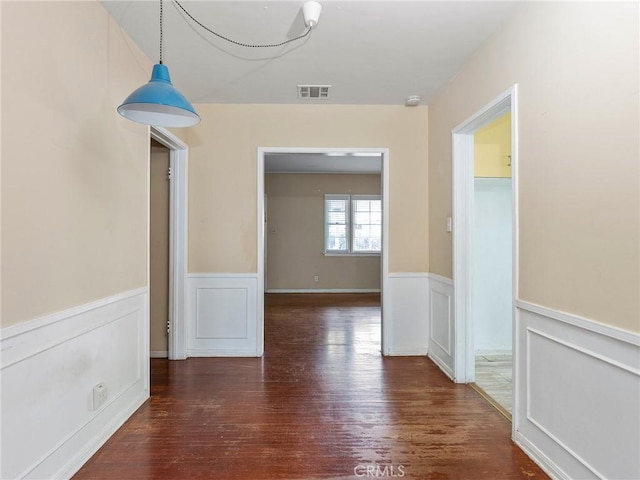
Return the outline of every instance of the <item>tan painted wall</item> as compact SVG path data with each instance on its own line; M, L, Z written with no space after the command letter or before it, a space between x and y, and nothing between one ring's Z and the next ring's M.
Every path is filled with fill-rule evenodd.
M390 151L390 209L389 267L391 272L426 272L428 267L427 114L427 107L380 106L291 105L196 105L203 123L189 129L188 140L190 147L189 182L189 272L211 272L248 273L257 271L257 235L256 160L258 147L388 147Z
M380 256L324 256L324 194L363 194L378 195L381 191L381 175L295 174L267 174L265 178L265 191L267 195L267 289L379 289L381 281ZM314 274L320 278L318 282L314 282Z
M521 6L514 18L480 50L439 95L429 108L430 271L448 277L452 275L451 235L445 232L446 218L452 211L451 171L451 130L516 82L519 86L520 294L521 299L633 331L640 331L639 232L639 46L638 3L528 2Z
M148 129L120 118L114 110L129 92L148 80L151 63L121 31L100 4L93 2L2 2L2 194L2 323L4 327L146 285Z

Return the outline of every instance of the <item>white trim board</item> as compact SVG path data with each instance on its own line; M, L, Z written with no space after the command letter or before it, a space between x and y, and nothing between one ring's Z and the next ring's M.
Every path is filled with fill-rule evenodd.
M187 225L188 207L188 145L168 130L164 128L151 126L150 131L150 137L167 147L170 151L170 159L171 177L169 185L170 192L169 233L169 312L168 355L170 359L187 359L186 346L186 303L185 298L186 290L188 231ZM150 202L147 202L147 245L150 245ZM149 284L150 272L150 249L147 248L147 279ZM147 190L150 194L149 170L147 174L148 183Z
M23 322L0 329L0 341L4 345L6 341L13 337L34 331L40 328L49 326L54 323L87 313L93 310L97 310L110 304L131 298L147 292L147 287L141 287L136 289L100 299L86 304L73 307L63 311L45 315L29 321ZM2 364L4 369L4 363L6 353L3 348Z
M452 279L447 277L432 273L427 274L429 278L446 285L453 287L454 283Z
M188 273L186 278L193 279L200 279L223 278L258 278L258 273Z
M519 266L518 245L518 145L517 110L518 86L513 85L452 130L453 208L453 264L455 325L454 368L456 382L473 382L475 374L475 357L473 319L473 262L474 230L473 225L474 179L473 170L474 148L474 131L507 112L511 111L512 202L512 305L518 296L518 272ZM515 321L515 308L512 308L512 322ZM515 327L512 342L515 342ZM515 348L514 355L518 356Z
M554 310L535 304L520 300L516 300L516 308L541 315L578 327L591 331L600 335L604 335L623 342L631 344L636 346L640 346L640 333L635 333L612 326L607 325L572 314Z
M73 475L149 396L148 290L144 288L126 292L4 329L0 343L3 352L1 368L2 400L2 468L0 478L67 478ZM107 386L108 395L106 403L94 410L92 400L93 387L103 381Z
M342 293L380 293L382 289L267 289L265 293L278 294L289 294L322 293L335 293L339 294Z

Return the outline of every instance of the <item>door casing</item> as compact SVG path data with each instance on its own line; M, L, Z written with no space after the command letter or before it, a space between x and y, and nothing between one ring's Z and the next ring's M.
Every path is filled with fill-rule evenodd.
M293 147L258 147L257 154L257 227L258 231L257 252L258 278L258 327L259 351L261 355L264 351L264 294L265 274L264 263L265 233L264 229L265 203L264 199L265 155L271 153L314 153L318 154L327 153L339 154L362 153L382 154L382 168L381 173L382 181L381 192L383 213L382 218L381 284L382 321L381 330L381 352L386 355L390 353L390 332L392 332L392 319L388 312L389 308L388 297L389 293L388 284L389 268L388 264L389 232L389 148L315 148Z
M473 252L474 140L474 132L478 129L507 112L511 111L511 154L512 176L512 323L513 369L516 373L519 360L516 344L517 332L515 304L518 297L519 247L518 234L519 230L518 193L518 92L517 83L508 89L462 123L452 130L453 186L453 271L455 320L454 321L454 380L459 383L467 383L475 381L475 353L471 313L473 294L472 282L473 274ZM518 403L516 396L518 379L514 374L512 391L514 411L512 417L517 418L515 413ZM512 425L514 435L517 428L515 420Z
M172 360L187 359L186 348L185 295L187 268L186 262L187 256L187 204L188 184L187 180L188 166L188 146L174 134L163 128L151 126L149 136L170 149L170 159L171 177L170 181L169 234L169 311L168 358ZM147 221L147 244L150 245L150 207L148 204ZM149 248L147 248L147 284L149 284L150 267Z

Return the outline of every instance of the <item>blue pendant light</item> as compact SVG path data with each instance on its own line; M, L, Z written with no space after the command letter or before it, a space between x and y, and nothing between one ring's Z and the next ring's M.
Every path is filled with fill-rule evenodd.
M128 119L143 124L165 127L186 127L194 125L200 122L200 118L191 104L171 83L168 68L162 64L154 64L151 77L148 83L140 87L130 94L117 110L119 114Z
M162 62L162 0L160 0L160 62L154 65L149 82L132 92L118 108L117 110L120 115L135 122L150 125L164 127L186 127L195 125L200 122L200 118L189 101L172 85L168 69Z

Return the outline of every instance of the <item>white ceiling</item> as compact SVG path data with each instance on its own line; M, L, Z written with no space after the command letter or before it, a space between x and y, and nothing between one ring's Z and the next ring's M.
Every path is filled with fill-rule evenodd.
M171 0L164 0L164 63L169 67L174 85L193 103L283 103L388 104L403 105L408 95L420 95L427 105L447 81L453 77L482 43L500 26L518 3L501 1L358 1L325 0L320 2L323 7L318 26L309 37L285 47L264 49L238 47L221 40L188 23ZM255 1L202 1L183 0L181 4L201 22L213 30L242 42L274 43L302 34L305 28L301 12L302 1L275 0ZM103 5L146 54L156 63L159 56L159 1L104 1ZM332 84L329 100L300 100L297 96L297 84Z
M316 153L277 153L265 154L265 173L309 173L376 174L381 173L382 161L382 154L362 153L332 153L328 154Z

